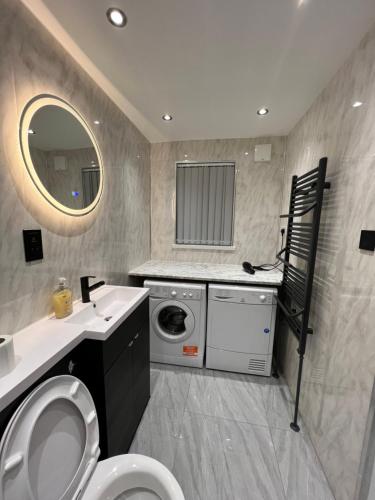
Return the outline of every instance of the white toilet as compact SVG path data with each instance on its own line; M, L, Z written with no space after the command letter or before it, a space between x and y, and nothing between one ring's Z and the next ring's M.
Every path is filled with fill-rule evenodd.
M16 411L8 425L0 443L0 500L149 500L153 499L168 500L184 500L184 496L178 482L167 468L154 459L141 455L130 454L113 457L98 463L99 451L99 429L95 407L91 395L85 385L73 376L64 375L49 379L37 387L23 402Z

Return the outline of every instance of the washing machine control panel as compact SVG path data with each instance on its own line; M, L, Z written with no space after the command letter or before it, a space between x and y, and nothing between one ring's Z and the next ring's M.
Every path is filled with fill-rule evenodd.
M189 300L200 300L201 296L201 290L180 289L171 289L170 292L170 297L178 299Z
M178 300L201 300L202 296L202 289L198 287L196 288L191 288L187 286L180 285L176 286L159 283L150 285L146 283L144 284L150 288L150 296L158 298L168 298Z

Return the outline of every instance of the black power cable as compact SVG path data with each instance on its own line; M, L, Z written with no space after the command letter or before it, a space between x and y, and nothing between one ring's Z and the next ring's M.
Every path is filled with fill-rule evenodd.
M245 272L249 273L250 274L255 274L256 271L270 271L275 269L279 267L282 263L277 261L273 264L266 263L260 265L254 266L250 263L246 261L242 263L242 265ZM283 248L283 245L285 230L283 227L281 230L282 243L281 241L281 248Z

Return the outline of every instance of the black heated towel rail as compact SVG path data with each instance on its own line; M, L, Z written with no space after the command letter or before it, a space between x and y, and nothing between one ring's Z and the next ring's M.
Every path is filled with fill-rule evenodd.
M279 217L288 219L286 243L284 248L277 254L277 258L284 266L283 282L277 300L280 310L298 341L299 366L298 371L294 417L293 421L290 425L293 430L297 432L301 429L298 424L298 413L304 356L306 349L307 335L313 333L309 325L309 316L317 248L321 213L324 189L330 188L330 183L326 181L327 158L321 158L318 167L300 176L293 176L292 180L290 197L289 212Z

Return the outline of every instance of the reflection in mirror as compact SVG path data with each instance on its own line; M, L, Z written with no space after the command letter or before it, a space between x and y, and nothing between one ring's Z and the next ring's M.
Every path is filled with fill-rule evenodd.
M100 172L97 154L89 136L87 132L74 116L64 109L57 106L49 105L41 108L34 115L30 123L29 142L30 153L36 173L50 194L63 205L73 209L83 209L93 202L98 192Z
M52 96L42 96L31 101L24 111L21 126L21 145L25 161L30 174L39 190L47 199L51 203L61 210L72 215L80 215L88 212L95 206L100 197L103 182L102 177L102 169L98 150L93 136L82 117L64 101Z

